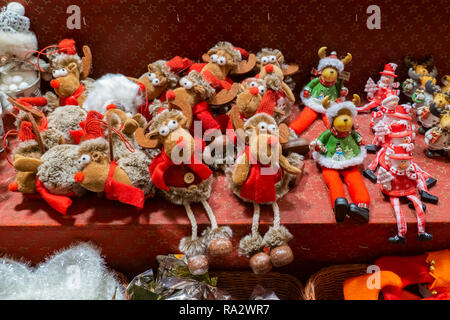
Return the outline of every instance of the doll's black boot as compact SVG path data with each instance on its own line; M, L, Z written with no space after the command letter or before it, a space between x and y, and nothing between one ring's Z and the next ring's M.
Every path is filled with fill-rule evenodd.
M408 204L408 207L413 210L415 210L415 209L414 205L412 201L411 200ZM422 208L425 213L426 213L426 208L427 208L425 204L423 202L422 204Z
M423 233L421 233L417 235L417 240L420 241L428 241L433 239L433 238L432 234L425 232Z
M422 201L434 204L437 204L438 202L438 197L431 194L426 191L422 191L421 194L421 199Z
M430 177L426 179L426 184L428 189L429 189L435 186L437 182L437 180L435 178L431 177Z
M371 169L367 169L363 171L363 176L369 179L371 182L376 183L377 181L377 177Z
M398 243L404 243L406 242L406 238L402 236L399 236L398 234L396 235L388 238L388 242L393 244Z
M349 211L348 214L350 217L351 218L359 223L367 223L369 220L369 209L364 208L362 207L358 207L356 204L352 203L351 203L349 207Z
M377 153L377 146L376 146L373 144L368 144L364 146L368 153L374 154Z
M340 198L336 198L333 210L334 210L336 222L343 222L349 210L349 206L348 202L346 198L338 197Z

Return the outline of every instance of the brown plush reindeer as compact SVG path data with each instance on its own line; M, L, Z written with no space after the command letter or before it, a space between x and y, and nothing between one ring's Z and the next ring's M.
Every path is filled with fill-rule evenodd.
M252 232L241 240L239 247L239 253L250 258L250 266L255 273L264 273L269 272L272 266L279 267L286 265L293 261L293 253L287 243L292 237L288 230L280 224L280 214L277 201L288 192L290 182L303 172L297 167L302 165L302 159L291 154L286 158L282 153L281 143L287 142L287 133L280 130L268 109L263 109L244 122L243 129L246 136L247 146L245 150L237 159L234 166L227 169L226 173L232 189L235 194L245 201L253 203L254 208L252 228ZM269 204L273 207L274 219L274 224L262 238L258 230L259 223L260 204ZM271 248L270 256L263 251L264 246Z
M94 111L89 111L86 121L86 134L83 138L83 142L79 145L78 153L79 157L79 162L84 168L75 174L75 181L87 190L101 194L105 193L106 197L111 200L117 200L121 202L135 206L139 209L143 209L144 199L144 194L142 190L132 185L131 181L125 170L120 167L114 159L112 139L112 133L114 132L119 135L121 134L112 127L108 118L106 123L102 121L102 116ZM108 126L108 141L104 138L102 125ZM123 136L124 143L134 152L134 148L129 143Z
M89 46L83 46L83 52L84 56L81 59L77 53L74 40L70 39L64 39L56 46L57 50L47 53L50 61L50 66L52 70L53 79L50 84L59 98L59 105L82 105L86 97L85 87L82 83L83 80L86 80L91 70L92 56Z
M153 159L149 169L153 183L166 199L176 204L184 206L192 227L192 236L181 239L179 249L186 254L189 268L192 274L204 274L208 269L208 261L207 254L215 256L231 253L232 245L230 240L232 233L230 227L219 227L214 214L207 201L211 193L212 177L212 172L200 159L202 151L196 152L198 144L202 144L201 140L195 142L188 130L192 115L190 107L181 108L181 112L177 110L164 110L151 120L148 134L145 128L138 128L135 133L135 138L141 147L152 149L162 146L160 154ZM199 202L203 205L211 223L211 227L206 229L199 238L196 220L190 204L194 202Z
M238 93L239 85L232 82L228 75L235 74L244 74L250 72L254 67L256 62L256 58L254 54L250 54L241 48L234 47L230 42L219 42L201 57L206 64L194 64L190 69L200 72L204 79L210 83L212 87L218 91L216 95L212 97L209 102L213 105L220 105L225 104L233 100Z

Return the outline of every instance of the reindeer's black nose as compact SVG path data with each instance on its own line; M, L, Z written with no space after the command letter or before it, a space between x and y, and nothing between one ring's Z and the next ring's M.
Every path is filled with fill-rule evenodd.
M344 118L343 121L346 122L348 121L348 118Z

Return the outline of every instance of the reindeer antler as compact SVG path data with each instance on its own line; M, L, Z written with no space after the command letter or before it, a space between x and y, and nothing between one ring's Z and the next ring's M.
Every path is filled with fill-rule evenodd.
M404 60L405 65L409 68L412 68L417 65L417 61L415 61L415 59L410 55L406 55L408 56L405 56L403 60Z
M91 71L92 65L92 54L90 49L89 46L86 45L82 48L84 55L81 60L82 60L82 69L81 80L85 80L89 75Z
M327 47L325 46L323 47L321 47L318 51L318 55L320 59L322 59L326 57L326 53Z
M352 55L349 53L347 53L346 58L345 56L342 60L341 58L341 62L345 65L351 62L352 58Z
M223 89L209 99L209 103L212 105L223 105L230 102L237 96L239 89L239 84L237 83L233 83L233 84L230 89L230 90Z
M233 72L235 74L244 74L250 72L254 67L256 63L256 58L255 54L249 54L249 56L247 60L242 60L237 66Z

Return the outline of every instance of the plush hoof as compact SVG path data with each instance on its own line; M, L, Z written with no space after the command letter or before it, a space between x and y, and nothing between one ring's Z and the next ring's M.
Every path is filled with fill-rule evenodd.
M429 189L435 186L437 182L437 180L435 178L431 177L430 177L426 179L426 184L428 189Z
M425 129L427 128L421 127L418 128L418 133L422 135L424 135L427 130Z
M356 204L352 203L351 205L350 203L348 215L354 220L361 224L368 223L369 221L369 209L358 207Z
M392 237L390 237L388 238L388 242L394 244L400 243L404 243L406 242L406 238L402 236L396 235Z
M417 240L420 241L429 241L433 239L433 238L432 234L425 232L423 233L421 233L417 235Z
M270 260L273 266L276 267L282 267L289 264L294 261L294 256L292 251L289 245L285 244L274 248L270 251Z
M297 139L288 141L288 142L282 145L283 149L283 151L287 154L291 152L297 153L303 155L307 154L309 151L309 147L310 141L307 139L303 138L299 138Z
M334 207L333 211L334 210L336 222L343 222L349 210L349 205L347 199L343 198L338 198L335 200Z
M233 248L232 244L230 240L225 238L220 238L212 241L208 247L208 254L214 257L226 255L231 253L233 249Z
M371 182L376 183L377 181L377 177L371 169L367 169L363 171L363 176L369 179Z
M369 144L364 146L368 153L375 154L377 153L377 146L376 146L372 144Z
M208 272L209 265L207 257L204 255L196 255L198 256L191 257L187 259L188 265L189 271L190 271L192 275L202 275Z
M252 270L255 274L263 274L268 273L272 268L271 257L264 252L259 252L251 257L249 263Z
M434 204L437 204L438 202L438 197L431 194L426 191L422 191L421 194L421 199L422 201Z
M408 204L408 207L413 210L415 210L415 208L413 202L410 201ZM423 202L422 204L422 208L425 213L426 213L426 208L427 208L425 204Z

